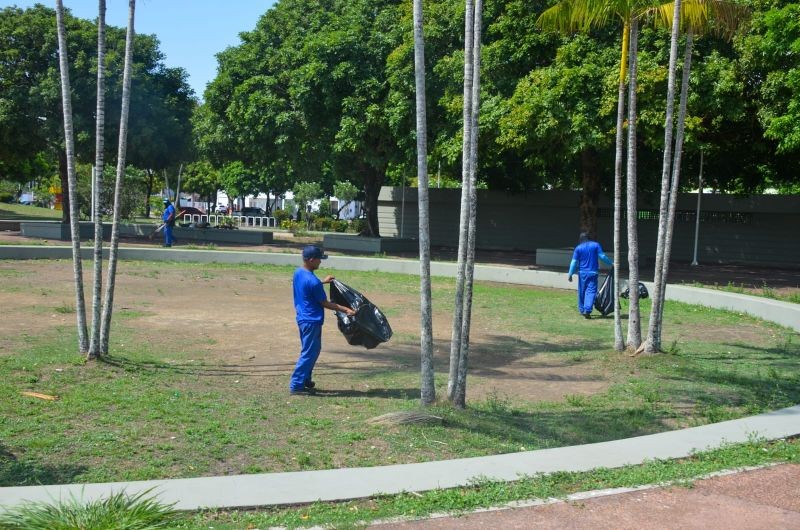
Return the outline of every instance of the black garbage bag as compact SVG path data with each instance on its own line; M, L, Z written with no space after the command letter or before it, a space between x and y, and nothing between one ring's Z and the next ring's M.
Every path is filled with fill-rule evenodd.
M639 299L644 299L649 297L649 291L643 283L639 282L638 287ZM626 282L624 290L620 293L620 297L625 299L629 298L630 294L630 288L629 283Z
M607 316L608 314L612 313L614 309L613 305L614 293L613 295L614 281L613 271L608 273L599 289L595 299L594 306L603 316Z
M391 337L393 332L386 318L380 310L359 292L337 280L333 280L330 284L330 298L332 302L349 307L357 312L354 316L349 316L344 313L335 311L339 329L345 337L348 343L352 345L361 345L368 349L375 348L378 344L388 341Z

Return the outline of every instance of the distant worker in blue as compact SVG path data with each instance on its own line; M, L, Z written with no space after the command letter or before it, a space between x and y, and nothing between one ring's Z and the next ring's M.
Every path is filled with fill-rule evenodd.
M316 385L312 378L312 372L321 350L322 327L324 320L324 308L345 313L351 316L356 313L350 308L328 301L323 286L336 279L329 275L321 282L314 273L320 266L321 261L328 258L321 249L315 246L306 246L302 251L303 266L297 269L293 276L293 289L294 303L301 342L301 351L290 381L290 394L313 394Z
M590 319L597 293L599 264L598 259L609 265L613 265L613 261L605 255L600 244L590 239L588 233L584 232L579 235L579 244L574 250L573 257L569 266L568 279L572 283L572 277L577 271L578 275L578 310L586 319Z
M176 219L176 211L174 206L173 206L168 198L163 198L164 210L162 214L164 237L164 247L171 247L174 241L173 234L173 229Z

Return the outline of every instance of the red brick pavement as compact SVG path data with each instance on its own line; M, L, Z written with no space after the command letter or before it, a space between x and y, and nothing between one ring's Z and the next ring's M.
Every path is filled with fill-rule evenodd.
M376 525L371 528L379 530L444 529L593 529L715 529L726 530L749 529L800 529L800 465L786 464L697 481L690 487L676 486L643 490L600 497L584 500L471 514L465 516Z

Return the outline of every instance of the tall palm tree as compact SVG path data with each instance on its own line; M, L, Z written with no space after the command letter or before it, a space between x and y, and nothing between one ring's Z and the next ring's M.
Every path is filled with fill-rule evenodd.
M618 101L615 146L614 210L613 229L613 249L614 254L613 273L614 335L614 346L616 351L623 351L625 346L622 331L619 290L621 246L621 208L623 175L622 170L623 161L624 137L623 131L625 114L626 64L630 33L630 26L627 22L623 25L622 48L619 79L618 84Z
M129 12L126 36L122 99L120 121L114 201L113 221L109 256L108 277L108 284L105 294L103 309L100 341L101 341L101 354L107 354L108 350L115 283L115 276L118 259L117 254L119 243L119 229L121 202L121 193L122 183L125 171L127 141L128 119L130 104L131 76L133 49L135 34L134 30L135 0L129 0Z
M430 260L429 184L429 179L427 163L427 134L425 70L423 6L422 0L414 0L413 4L416 117L418 188L420 271L420 297L421 331L420 336L421 358L421 403L426 406L435 402L435 395L432 336L432 306Z
M686 39L678 116L676 126L674 154L670 157L671 139L665 136L664 174L662 172L662 191L656 262L655 264L653 301L647 339L643 345L643 350L648 353L655 353L661 350L661 334L663 327L663 310L666 285L674 226L674 222L679 184L688 93L694 37L695 33L713 32L722 38L731 39L748 15L747 7L725 0L687 0L683 2L676 0L670 10L668 5L662 5L656 10L658 22L662 25L671 24L673 29L672 40L677 56L677 37L679 26L683 26L686 33ZM674 105L674 91L668 90L667 110ZM667 123L671 125L671 116L667 116ZM670 194L666 198L665 187ZM671 166L671 177L667 177Z
M104 136L105 114L105 26L106 4L105 0L99 0L98 19L98 26L97 89L96 130L96 151L93 193L93 214L95 222L94 258L93 263L92 320L91 335L88 353L88 358L96 358L100 352L101 303L102 281L102 260L103 230L100 200L104 169Z
M465 26L463 110L462 151L462 187L460 213L458 257L453 321L452 327L449 372L447 396L450 401L454 400L461 356L464 298L469 223L470 149L472 118L472 90L474 66L473 59L474 47L473 38L475 13L473 0L466 0L465 9Z
M467 240L467 251L465 269L464 304L461 338L460 357L457 374L456 385L453 397L453 404L457 407L462 408L466 407L466 384L469 350L475 257L476 224L477 210L477 174L478 160L477 151L479 131L478 123L480 104L480 73L482 29L482 0L475 0L473 39L473 77L471 101L469 155L470 159L469 188L469 202Z
M81 354L86 354L88 350L86 315L83 281L82 263L80 253L80 241L79 212L76 185L74 138L73 119L71 100L71 89L69 73L69 63L67 46L64 8L62 0L56 0L56 17L59 53L59 62L62 98L62 106L64 122L65 148L67 163L68 188L73 265L73 271L76 293L76 309L79 350Z
M662 168L662 179L654 276L654 285L650 318L647 338L639 348L647 353L655 353L660 347L660 332L661 322L657 315L662 314L664 287L667 278L663 273L670 193L671 171L673 160L673 131L676 69L680 26L681 0L674 0L671 29L667 97L665 117L665 131L664 150ZM682 96L688 82L688 77L681 87Z
M637 199L637 159L636 144L637 100L636 95L638 63L638 38L639 20L638 16L632 19L630 27L629 58L628 115L628 146L626 190L627 194L627 227L629 280L629 305L627 347L635 351L641 343L641 329L638 286L639 280L638 216Z
M618 283L621 253L621 208L625 102L625 83L628 76L635 82L636 71L626 72L635 59L638 49L638 39L632 42L631 35L634 22L638 26L639 17L646 13L650 6L648 0L563 0L542 13L536 23L542 27L564 32L585 31L606 25L612 18L618 18L622 23L622 35L616 133L614 216L614 265L615 287L614 291L615 323L615 348L619 351L624 349L620 311ZM638 265L638 240L635 236L637 221L635 196L636 186L635 143L636 94L635 89L629 91L629 125L633 124L633 130L629 129L628 163L627 167L628 191L633 190L633 203L628 193L628 237L629 267L632 260ZM629 321L629 344L633 333L634 343L639 346L634 337L641 337L638 315L638 295L633 293L630 306L635 318ZM638 285L638 268L632 272ZM630 238L631 228L634 234L634 242ZM631 104L635 111L630 112Z

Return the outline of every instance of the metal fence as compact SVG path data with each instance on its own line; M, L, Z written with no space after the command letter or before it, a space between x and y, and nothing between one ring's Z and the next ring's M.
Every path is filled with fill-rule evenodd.
M273 228L278 226L277 219L273 217L261 216L234 216L210 214L183 214L182 219L183 223L206 224L212 227L219 226L225 224L232 224L238 228L247 227Z

